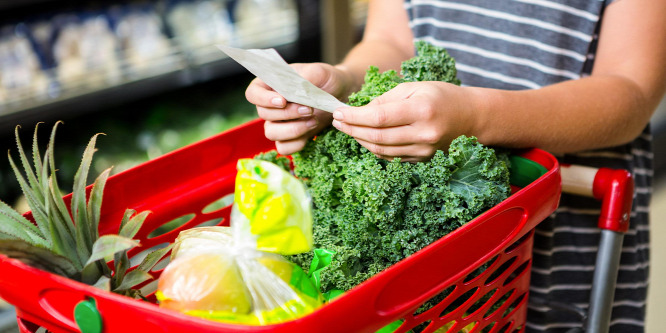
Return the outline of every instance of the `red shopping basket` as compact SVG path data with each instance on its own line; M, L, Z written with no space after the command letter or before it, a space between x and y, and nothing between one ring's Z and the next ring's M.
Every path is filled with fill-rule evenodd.
M455 231L370 279L307 316L284 323L265 326L249 326L214 322L159 308L156 304L114 294L28 266L16 260L0 255L0 296L15 306L21 331L34 332L41 326L53 332L80 332L82 321L96 321L104 332L277 332L374 332L391 323L402 323L396 332L405 332L417 326L424 332L460 332L511 332L524 330L530 274L533 228L554 211L560 201L561 181L557 159L542 150L531 149L515 153L544 171L526 185L516 188L510 197ZM263 137L263 122L257 120L186 147L113 176L108 180L101 218L100 234L117 231L122 215L127 208L152 211L137 235L144 249L172 242L180 231L216 219L221 219L220 225L228 223L230 206L211 212L201 212L213 202L234 192L236 161L274 148L274 144ZM187 223L165 234L152 237L150 233L165 223L184 216L192 216ZM74 309L82 304L91 306L88 317L74 316ZM151 272L157 279L161 270ZM426 309L421 308L424 303L433 305Z

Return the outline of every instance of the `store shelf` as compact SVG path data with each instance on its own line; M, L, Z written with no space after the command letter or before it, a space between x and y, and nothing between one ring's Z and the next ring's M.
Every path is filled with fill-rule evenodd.
M79 36L83 36L92 29L103 28L105 34L100 36L110 39L107 43L93 46L109 48L102 60L93 58L100 64L90 66L88 58L57 60L56 38L49 37L50 59L43 50L46 38L37 39L30 29L37 26L36 19L28 18L3 29L4 34L0 36L0 45L26 49L29 42L34 52L14 52L4 57L24 66L25 70L12 74L8 69L0 78L0 133L6 134L18 124L26 124L37 121L48 121L66 116L103 109L199 83L236 74L243 69L217 49L213 44L220 43L243 48L275 48L288 61L299 54L301 32L305 29L318 30L303 25L300 19L304 15L298 9L305 0L277 0L271 3L284 9L268 8L260 14L253 14L263 2L254 0L156 0L131 9L143 15L149 7L148 19L159 18L159 24L152 24L162 31L160 38L147 41L156 43L147 51L143 43L135 43L138 47L127 47L128 38L121 35L123 15L129 15L125 7L119 9L113 6L114 1L105 1L101 11L72 14L68 12L52 14L41 26L60 25L56 28L47 27L62 35L68 26L80 25ZM197 22L193 19L196 12L205 17L199 4L205 4L216 10L217 21ZM10 6L14 10L23 10L42 1L52 3L51 0L32 0ZM91 46L75 39L69 43L60 42L67 48L80 49ZM185 3L192 7L174 14L178 4ZM188 15L190 31L181 24L184 12ZM227 9L228 4L234 4L235 17L231 17ZM0 52L0 73L2 69L2 52ZM100 52L91 50L97 58ZM222 20L228 13L229 21ZM82 25L93 21L99 21L94 24ZM27 55L34 60L24 60ZM15 70L18 66L4 68ZM139 24L138 29L147 29ZM33 64L39 61L40 68ZM80 1L84 4L92 1Z
M84 83L70 88L60 93L57 97L49 98L45 96L37 97L32 96L18 102L3 105L0 109L0 133L10 133L16 125L41 121L49 121L64 117L70 117L97 109L106 109L152 96L172 90L211 80L234 75L246 70L226 56L220 56L218 60L196 63L192 62L185 65L176 67L158 74L139 78L125 80L121 83L102 85L91 87ZM296 56L297 48L296 42L279 45L269 45L278 51L284 58L289 59Z

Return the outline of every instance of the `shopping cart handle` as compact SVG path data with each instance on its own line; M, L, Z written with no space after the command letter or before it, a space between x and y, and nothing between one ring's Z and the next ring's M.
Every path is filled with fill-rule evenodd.
M598 168L570 165L561 165L562 187L563 192L594 197L602 202L601 212L598 225L601 229L614 231L624 233L628 230L634 191L634 181L632 176L628 171L620 169Z
M583 327L587 333L608 333L610 325L612 306L622 250L622 243L624 235L628 230L634 191L634 181L632 176L627 170L603 168L597 169L589 167L562 165L560 170L562 181L562 191L564 192L594 197L602 202L598 226L601 230L599 247L590 294L590 304L587 317Z

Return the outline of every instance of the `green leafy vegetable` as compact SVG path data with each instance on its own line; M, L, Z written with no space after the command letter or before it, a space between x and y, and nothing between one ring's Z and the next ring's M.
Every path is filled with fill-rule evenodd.
M461 136L452 142L448 152L438 151L429 162L415 163L403 163L398 160L388 161L376 157L353 138L331 127L323 131L300 152L293 155L294 172L308 187L314 203L314 246L336 252L330 267L321 271L322 291L337 289L348 290L461 226L489 208L503 201L510 194L509 175L506 156L480 144L474 137ZM402 82L418 80L439 80L457 84L454 60L443 50L423 42L417 42L418 56L404 62L399 77L394 70L381 73L374 66L368 70L365 83L360 91L350 96L350 105L363 105ZM289 257L303 268L310 267L311 253Z

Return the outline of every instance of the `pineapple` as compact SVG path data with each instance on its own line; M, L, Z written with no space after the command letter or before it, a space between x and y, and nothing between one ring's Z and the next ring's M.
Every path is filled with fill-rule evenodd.
M21 144L17 127L15 131L16 142L23 172L20 171L12 156L8 153L10 164L31 210L34 223L0 200L0 253L35 267L113 292L132 297L142 297L138 291L131 288L153 278L148 272L170 251L171 246L151 251L135 269L128 272L130 265L128 251L140 244L133 239L149 212L138 212L128 209L123 216L118 233L100 236L98 228L104 188L111 170L105 170L96 178L87 199L86 192L86 182L94 151L97 135L91 138L84 152L80 166L74 178L70 207L65 204L56 177L53 149L56 130L60 122L53 126L47 148L42 158L38 145L38 124L34 131L32 149L32 166ZM112 268L106 263L112 261Z

